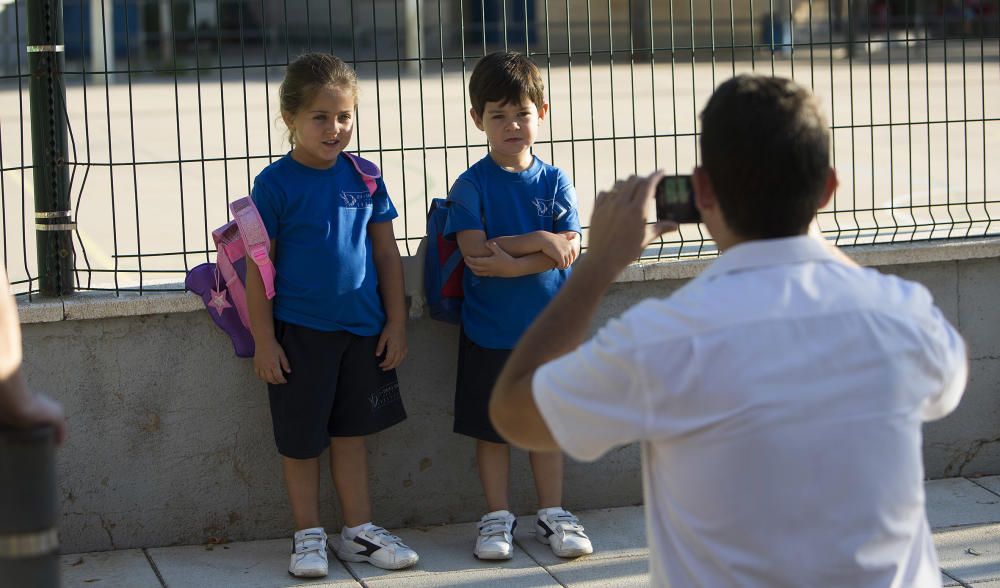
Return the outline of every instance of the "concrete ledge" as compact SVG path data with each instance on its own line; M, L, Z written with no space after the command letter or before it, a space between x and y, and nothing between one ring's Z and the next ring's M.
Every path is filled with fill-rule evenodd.
M19 317L22 324L75 320L192 312L203 309L200 297L187 292L145 292L141 295L135 292L121 291L118 295L106 292L82 292L63 299L37 299L31 302L24 298L18 300ZM980 238L974 239L844 247L843 251L860 264L867 266L885 266L1000 257L1000 238ZM688 279L696 276L716 258L708 258L636 263L626 268L615 281L619 283ZM413 295L421 291L422 274L420 258L416 256L403 257L408 295L416 299L411 302L411 319L422 315L422 301ZM181 283L170 288L182 288Z

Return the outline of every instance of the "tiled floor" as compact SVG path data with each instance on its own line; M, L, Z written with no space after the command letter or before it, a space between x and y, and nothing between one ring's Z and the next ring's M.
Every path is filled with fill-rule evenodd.
M533 520L529 517L520 519L515 558L506 562L481 562L470 553L476 526L471 523L399 530L400 536L422 556L415 568L391 573L365 564L342 564L332 557L329 577L308 583L287 576L287 540L278 540L206 546L192 546L68 555L62 557L64 586L94 588L103 586L148 588L221 587L274 588L306 584L319 587L382 586L434 587L442 586L483 587L491 586L530 587L560 586L575 587L624 587L648 585L648 567L642 507L628 507L579 513L595 543L595 554L574 560L562 560L532 538ZM937 480L926 483L928 517L934 530L944 585L1000 588L1000 476L982 478Z

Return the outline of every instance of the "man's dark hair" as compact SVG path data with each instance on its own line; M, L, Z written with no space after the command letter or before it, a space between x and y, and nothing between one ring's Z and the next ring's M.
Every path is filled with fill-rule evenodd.
M481 117L487 102L512 103L518 104L526 97L540 109L544 103L544 83L540 72L537 67L527 56L514 52L495 52L482 57L475 67L469 82L469 91L473 109Z
M725 82L717 88L702 113L701 151L703 166L712 183L724 217L730 228L741 237L752 239L777 238L802 234L806 231L819 206L830 167L829 130L818 103L809 91L790 80L753 75L741 75Z

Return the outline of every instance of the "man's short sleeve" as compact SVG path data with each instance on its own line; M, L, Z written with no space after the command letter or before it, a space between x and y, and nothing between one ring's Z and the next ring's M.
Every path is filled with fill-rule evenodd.
M559 169L559 180L555 197L555 208L553 218L553 230L557 233L567 231L581 232L575 188L569 178L563 171Z
M251 198L262 220L268 235L272 239L277 239L278 237L280 210L280 204L277 196L265 183L258 180L259 181L255 181L251 193Z
M949 414L957 407L966 387L968 376L968 360L965 342L955 329L943 316L937 307L931 307L932 320L929 330L926 348L931 356L928 361L936 363L941 379L939 392L925 400L922 417L926 421L939 419Z
M540 412L559 446L573 458L582 461L593 461L614 447L622 446L643 438L647 430L649 406L642 368L636 363L637 353L636 343L626 323L617 318L601 329L595 337L573 352L541 366L535 373L532 384L533 395Z
M382 179L380 178L376 180L376 190L372 196L373 208L373 213L369 222L377 223L390 221L398 217L398 213L387 192L387 189Z
M452 187L448 197L450 204L448 208L448 214L444 234L445 238L453 238L458 232L466 230L478 230L485 231L482 216L482 207L480 191L473 183L460 177Z

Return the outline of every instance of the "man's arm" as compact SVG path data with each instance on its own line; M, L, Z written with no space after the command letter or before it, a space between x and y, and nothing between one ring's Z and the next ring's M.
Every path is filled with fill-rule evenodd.
M608 287L622 270L639 256L647 244L660 235L676 228L676 224L663 222L646 226L645 212L662 172L658 172L647 178L632 178L599 195L591 221L590 248L559 293L529 328L513 351L495 385L490 404L491 419L498 432L512 444L534 451L554 450L558 447L536 404L532 389L533 376L540 366L572 351L584 341L599 303Z
M29 428L42 425L51 425L55 430L57 444L61 444L66 437L66 426L62 406L43 395L30 393L27 387L21 370L22 356L20 326L14 297L5 291L0 293L0 422L18 428ZM8 283L5 272L0 265L0 284L6 287Z

